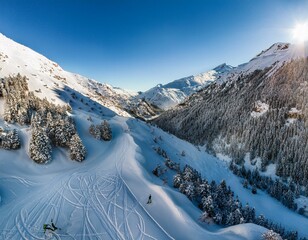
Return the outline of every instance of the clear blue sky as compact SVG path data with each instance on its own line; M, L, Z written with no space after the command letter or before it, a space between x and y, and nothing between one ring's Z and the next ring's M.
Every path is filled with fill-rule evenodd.
M94 79L131 90L145 90L159 83L165 83L186 76L208 70L224 62L233 65L237 65L247 61L275 42L292 41L288 29L292 28L297 21L303 21L308 19L308 1L292 0L224 0L105 0L0 0L0 32L16 41L29 47L58 63L66 70L78 73Z

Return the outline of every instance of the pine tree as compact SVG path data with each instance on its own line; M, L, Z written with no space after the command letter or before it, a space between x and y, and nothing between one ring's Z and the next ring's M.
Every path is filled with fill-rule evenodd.
M191 200L193 200L195 197L195 188L193 184L192 183L188 183L185 190L185 195Z
M74 134L71 139L70 142L69 146L70 152L70 158L73 160L78 161L80 162L84 160L86 155L86 150L78 134Z
M270 230L268 231L263 234L262 233L262 238L265 240L283 240L281 236L277 233L272 230Z
M285 193L283 195L281 201L284 205L293 210L296 210L297 206L297 205L294 201L294 194L290 189Z
M101 133L99 128L93 124L91 124L89 128L89 133L95 138L99 140L101 140Z
M32 132L32 136L30 142L29 150L30 158L36 162L41 164L43 163L47 163L52 160L51 159L51 152L52 150L51 143L44 129L40 128L34 128Z
M101 123L100 128L101 134L101 138L106 141L110 141L112 137L112 133L109 123L105 120Z
M206 197L203 197L202 200L203 210L207 212L209 217L213 217L215 216L215 212L214 203L211 195L210 195Z
M0 137L0 147L4 148L5 149L19 149L21 144L20 141L20 139L18 133L16 129L13 130L9 131L7 131L3 132Z
M175 188L179 188L181 184L183 181L181 174L176 174L175 176L174 174L173 181L173 185Z

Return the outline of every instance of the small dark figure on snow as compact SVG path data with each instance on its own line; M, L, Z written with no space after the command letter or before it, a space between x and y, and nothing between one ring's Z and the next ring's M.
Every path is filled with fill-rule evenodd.
M51 220L51 224L44 224L43 226L44 232L45 234L46 230L49 230L54 231L58 229L54 224L52 218Z
M151 193L148 198L148 200L147 204L153 203L152 202L152 200Z

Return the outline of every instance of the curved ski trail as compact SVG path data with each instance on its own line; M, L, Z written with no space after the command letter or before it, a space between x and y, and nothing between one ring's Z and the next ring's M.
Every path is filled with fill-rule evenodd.
M52 239L65 239L69 240L76 239L88 240L97 239L121 239L125 240L146 239L170 239L170 237L148 213L136 198L125 182L121 174L121 170L126 160L126 152L130 145L130 140L126 134L118 134L116 138L110 142L110 150L100 156L103 160L102 164L90 168L85 164L76 170L72 171L57 173L52 178L52 184L47 183L41 186L37 186L32 192L21 197L18 203L7 203L8 207L14 208L13 213L19 213L5 216L0 221L1 230L0 239L8 240L17 239L45 239L45 235L43 231L43 224L49 223L52 218L59 229L53 234ZM17 179L29 188L34 184L30 176L29 179ZM117 126L119 131L124 131L121 126ZM103 166L107 161L108 169Z

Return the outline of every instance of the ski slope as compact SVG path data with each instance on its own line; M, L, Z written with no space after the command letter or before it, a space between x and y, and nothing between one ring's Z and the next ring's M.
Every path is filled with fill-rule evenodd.
M280 202L259 190L256 195L252 194L250 189L245 189L240 179L231 172L228 167L228 163L206 153L204 147L197 147L172 135L167 133L160 129L154 127L150 127L145 124L138 123L135 121L130 121L130 127L135 130L131 134L140 148L140 161L146 170L147 168L149 172L155 168L159 163L163 167L163 158L155 153L151 153L150 149L158 146L165 150L169 158L173 161L179 163L182 167L188 164L199 171L202 177L210 181L214 180L218 183L224 179L241 202L243 206L247 203L256 210L256 216L263 214L266 218L271 220L276 223L280 224L290 231L298 231L299 237L304 237L308 238L308 221L307 217L302 216L286 207ZM164 176L168 181L168 185L172 187L172 177L175 172L169 172ZM201 212L195 213L193 211L189 213L195 220L200 216ZM153 138L158 139L157 144L153 144ZM237 225L243 227L242 232L247 231L244 225ZM173 202L178 202L178 196L175 196ZM183 201L179 206L188 206ZM180 155L184 149L185 156ZM153 159L150 161L145 161L144 159ZM226 229L231 229L233 230L234 226ZM150 131L152 136L147 135ZM151 179L156 177L152 174ZM251 236L247 239L254 239ZM162 180L158 180L162 184ZM248 228L248 232L252 231ZM186 211L189 209L185 207ZM260 239L260 237L255 239Z
M152 148L153 141L150 127L134 119L116 116L108 116L113 132L113 139L109 142L98 141L87 134L90 123L87 119L88 113L76 111L74 117L77 124L78 131L88 151L86 161L79 163L69 160L67 150L59 148L54 150L52 163L45 165L39 165L32 162L27 155L25 146L28 145L30 129L25 127L20 130L22 136L23 148L15 151L1 150L0 166L0 193L1 197L0 212L0 239L169 239L258 239L266 229L252 224L235 226L224 229L212 224L203 224L198 221L201 212L186 197L167 185L163 185L161 180L155 177L151 172L151 166L160 160ZM43 233L43 223L50 223L51 218L59 229L49 237ZM152 194L153 204L146 205L148 194ZM181 151L176 145L168 151ZM93 114L92 118L94 122L102 121ZM179 142L183 144L181 140L176 139L175 143ZM152 145L146 142L152 140ZM145 141L138 142L145 137Z

